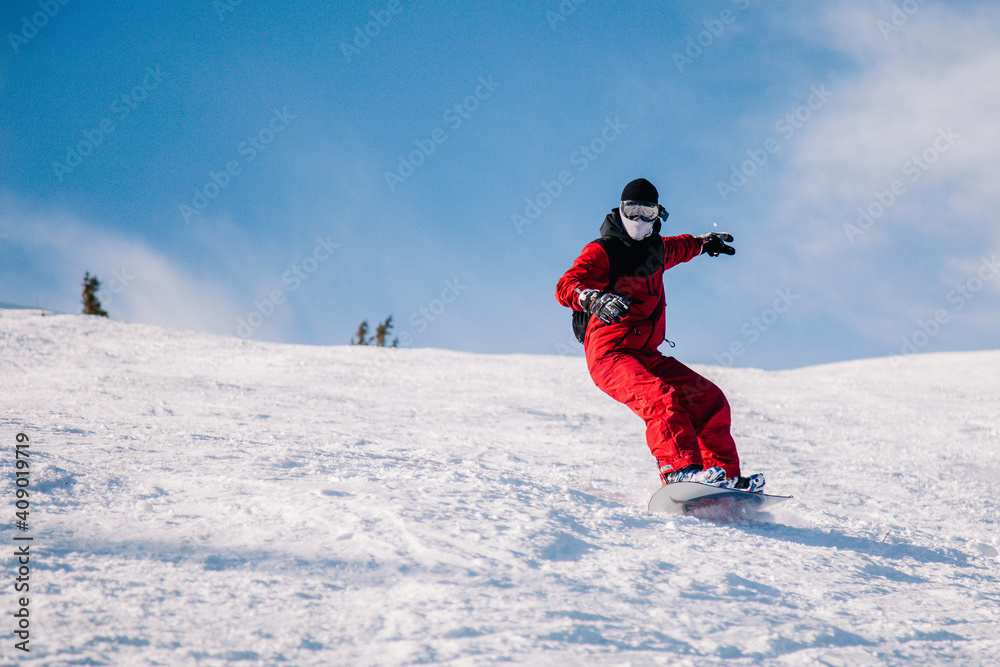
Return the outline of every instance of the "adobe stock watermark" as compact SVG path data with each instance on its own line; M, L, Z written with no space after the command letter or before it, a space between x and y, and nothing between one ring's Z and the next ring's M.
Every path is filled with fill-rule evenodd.
M401 13L405 8L400 0L390 0L384 8L379 10L372 10L369 15L372 18L361 26L355 26L353 39L351 42L341 41L339 47L346 61L350 62L353 57L360 56L364 50L368 48L372 42L392 21L395 16Z
M119 270L112 271L112 279L101 281L101 298L103 306L107 307L113 304L116 297L125 291L131 283L135 280L135 276L130 273L126 267L123 267Z
M60 13L61 7L67 5L71 0L41 0L36 4L40 10L29 15L22 16L19 32L8 32L7 39L14 53L18 54L22 46L26 45L54 18Z
M88 156L92 155L108 136L114 133L121 125L160 84L164 80L164 75L159 65L144 68L145 73L139 84L114 98L109 107L110 114L102 118L95 126L80 128L77 134L82 138L72 140L66 149L66 154L64 160L54 160L52 164L53 171L59 183L63 182L66 175L74 172Z
M319 268L326 261L331 257L340 244L332 242L331 235L317 237L316 244L311 252L302 259L293 263L282 275L281 282L284 287L272 289L265 299L253 301L253 308L244 319L239 317L235 334L242 339L247 339L269 319L286 300L288 296L301 288Z
M555 343L554 348L556 353L562 356L583 356L585 351L583 344L576 339L575 334L570 333L563 341Z
M888 21L881 19L877 20L877 25L885 41L889 40L890 36L902 28L919 10L926 2L926 0L906 0L899 4L893 4L891 13Z
M226 15L234 12L236 8L243 4L244 0L213 0L213 8L217 15L220 21L224 20Z
M208 179L203 186L194 188L191 203L183 202L178 205L178 210L185 224L189 224L193 216L198 215L231 184L233 178L242 173L243 169L264 152L297 116L288 112L287 106L280 109L276 108L268 121L257 131L238 144L235 151L242 158L228 160L223 169L208 172Z
M411 313L408 319L409 324L416 329L416 333L422 333L428 329L430 325L440 318L468 287L460 282L459 277L444 281L444 286L439 295ZM407 330L399 334L401 344L405 344L412 336Z
M746 152L749 158L738 164L732 164L730 176L727 182L717 181L716 188L723 202L727 202L730 196L738 192L768 161L771 156L780 150L782 141L772 136L764 140L761 147L749 148ZM804 103L791 109L775 122L774 128L784 141L790 141L798 131L813 118L814 114L822 108L833 95L824 84L811 86L810 94Z
M492 75L484 77L480 75L477 85L471 94L447 107L442 116L441 123L421 138L414 140L415 148L405 155L399 154L396 168L391 171L384 171L384 177L391 193L395 192L396 188L414 174L436 151L439 146L447 141L449 137L448 130L457 131L462 125L479 108L480 104L490 98L499 85Z
M461 282L459 277L444 281L444 285L439 295L411 312L407 320L411 326L416 328L418 333L424 332L448 310L469 287ZM393 337L399 342L397 346L374 347L361 370L360 376L370 381L377 381L392 373L401 359L399 348L408 346L413 340L414 333L407 329L397 331Z
M726 27L734 24L739 13L749 8L750 0L732 0L733 9L722 10L716 18L707 19L702 22L704 29L688 35L686 39L686 46L682 52L676 51L672 54L673 60L679 72L683 73L685 66L692 64L724 34Z
M542 179L540 190L533 196L525 197L523 211L510 216L513 225L518 234L522 234L525 227L532 224L562 195L566 188L573 184L575 177L573 170L565 169L559 172L552 181ZM568 161L575 169L576 174L583 174L600 155L606 151L629 126L621 120L618 115L614 119L606 118L603 127L593 139L577 148L569 157Z
M569 17L575 14L580 5L586 4L586 0L561 0L555 9L551 9L546 11L545 17L552 30L556 30L559 26L567 21Z
M863 235L907 192L909 187L916 182L946 153L952 148L961 135L955 134L950 125L947 129L938 128L935 140L918 153L913 155L903 163L901 169L903 176L907 177L909 184L901 179L894 179L886 189L875 191L873 200L865 206L858 207L856 222L846 222L843 227L845 235L850 243L854 244L857 238Z
M715 354L715 359L723 366L732 366L735 361L747 351L749 345L753 345L760 340L764 333L769 332L782 316L790 310L802 296L793 294L790 288L776 290L776 295L770 307L766 308L758 315L753 317L741 326L740 331L742 338L733 340L726 351Z
M441 318L469 287L461 282L460 278L456 277L445 281L439 295L411 312L406 320L419 334L429 330L434 322ZM409 329L396 329L394 337L398 342L397 346L374 347L371 357L362 369L363 376L371 380L381 378L392 371L401 359L398 348L408 347L413 341L414 333Z
M953 288L947 295L945 300L952 307L937 309L929 319L917 321L917 328L908 335L903 335L898 354L890 357L890 362L894 368L908 359L905 355L916 354L930 343L951 320L952 315L964 309L988 283L995 279L1000 272L1000 265L996 253L990 257L982 257L976 271L963 283Z

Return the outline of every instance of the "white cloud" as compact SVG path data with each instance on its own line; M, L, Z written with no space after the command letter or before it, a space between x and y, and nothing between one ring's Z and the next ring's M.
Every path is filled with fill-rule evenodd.
M228 289L197 276L170 258L147 245L82 220L68 211L54 209L32 210L11 194L0 195L0 229L6 233L2 273L5 285L12 285L14 274L30 273L17 294L3 294L5 301L19 301L25 305L45 305L54 309L78 313L82 277L87 270L101 279L102 287L98 297L114 319L230 334L234 334L240 311Z
M926 232L935 232L938 216L947 216L955 228L985 232L996 238L991 218L1000 200L994 181L1000 167L1000 129L996 122L1000 91L1000 12L994 4L962 9L931 2L921 6L897 30L884 36L877 21L891 21L893 4L872 10L852 1L832 5L820 20L814 37L827 47L837 50L856 65L827 83L836 98L791 144L783 196L790 215L814 210L825 223L841 228L846 216L873 201L897 179L906 191L892 206L895 217L905 213L909 232L918 224ZM920 217L920 211L933 211L934 217ZM950 131L953 141L944 140Z
M802 12L801 18L774 16L811 51L834 51L828 80L816 80L834 95L792 138L783 143L766 194L755 188L775 240L772 272L791 270L800 288L814 295L815 307L838 318L860 336L892 342L917 319L945 305L947 292L970 277L985 258L1000 251L1000 228L994 223L1000 200L995 178L1000 172L1000 126L996 123L1000 94L1000 7L993 2L957 6L939 2L906 3L912 14L893 25L893 7L905 3L844 0L817 10L815 6L786 8L787 13ZM990 346L999 330L996 318L987 329L951 325L966 346ZM962 314L971 323L982 309L994 308L992 283ZM877 214L868 226L858 225L859 207ZM899 192L886 195L896 181Z

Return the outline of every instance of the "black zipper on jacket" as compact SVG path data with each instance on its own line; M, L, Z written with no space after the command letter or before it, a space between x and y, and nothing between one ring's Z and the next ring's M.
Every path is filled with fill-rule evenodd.
M632 326L621 336L612 344L611 349L615 349L616 348L623 343L626 338L633 332L634 326Z
M655 323L653 323L650 319L651 328L650 332L645 343L643 345L641 349L645 349L646 347L649 343L652 337L655 330Z
M646 342L638 349L644 349L649 343L655 330L655 323L651 320L643 319L633 325L612 344L611 348L614 349L621 345L627 337L633 333L637 334L641 334L641 330L639 328L639 324L643 322L649 322L651 327L650 332L647 337Z

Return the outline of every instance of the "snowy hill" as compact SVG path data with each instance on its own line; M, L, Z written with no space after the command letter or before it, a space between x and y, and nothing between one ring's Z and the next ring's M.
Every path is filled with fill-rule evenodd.
M275 345L84 317L0 310L0 439L6 467L1 490L11 513L0 537L10 555L17 535L31 534L31 653L21 654L9 632L17 600L11 583L4 587L3 664L58 665L387 665L429 663L456 665L771 665L994 664L1000 649L1000 410L1000 352L961 353L869 360L789 371L699 368L728 392L745 469L767 473L769 490L796 496L759 520L724 523L646 513L643 506L659 485L638 418L593 387L581 358L475 355L442 351ZM22 430L31 438L31 531L14 530L14 436ZM8 583L16 568L8 554Z

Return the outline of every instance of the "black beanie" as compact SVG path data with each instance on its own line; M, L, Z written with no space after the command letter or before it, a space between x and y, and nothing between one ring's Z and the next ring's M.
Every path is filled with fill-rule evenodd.
M635 201L651 203L658 203L658 193L655 187L647 180L643 178L639 178L628 183L623 190L621 198L622 201Z

